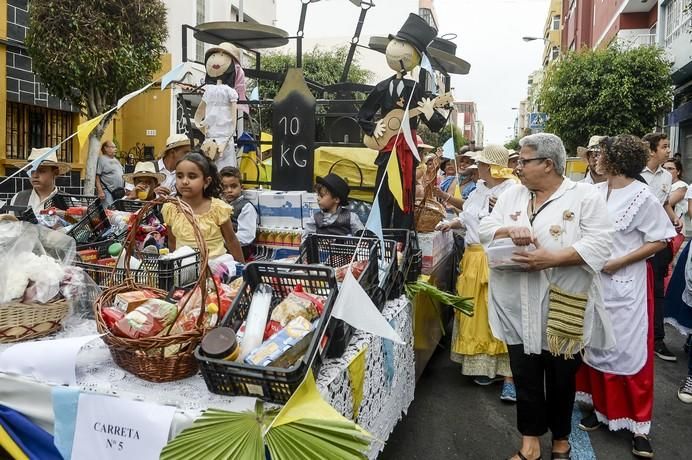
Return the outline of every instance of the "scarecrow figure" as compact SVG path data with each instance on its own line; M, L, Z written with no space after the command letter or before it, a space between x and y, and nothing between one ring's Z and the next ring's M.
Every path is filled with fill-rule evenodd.
M202 100L194 116L195 124L205 135L205 140L201 147L202 151L217 164L218 169L228 166L237 166L234 140L237 118L237 104L240 94L245 98L245 89L244 74L240 65L240 50L230 43L222 43L211 48L205 53L206 85Z
M397 109L405 109L410 99L409 108L421 113L425 124L435 133L446 125L446 118L435 110L435 101L431 98L425 97L424 90L414 79L403 78L419 64L428 46L437 34L437 30L419 16L411 13L397 35L390 35L385 54L388 66L395 71L395 75L377 84L364 102L358 114L358 121L364 133L371 139L375 139L379 152L374 164L378 166L376 184L379 185L385 173L391 152L395 146L402 177L404 209L399 209L385 180L378 195L383 228L413 228L413 217L415 182L415 169L418 162L406 143L403 135L386 138L391 127L385 126L384 120L375 121L375 116L379 111L384 118L391 111ZM420 116L411 113L410 125L414 140Z

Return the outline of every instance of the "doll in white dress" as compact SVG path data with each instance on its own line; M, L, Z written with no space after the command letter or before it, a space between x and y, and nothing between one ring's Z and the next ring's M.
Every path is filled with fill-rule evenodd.
M237 102L239 98L238 92L234 89L240 53L237 47L229 43L223 43L206 51L205 55L206 81L205 90L200 104L194 116L195 124L205 135L205 140L201 147L202 151L215 162L219 170L226 166L237 166L234 138L237 118Z

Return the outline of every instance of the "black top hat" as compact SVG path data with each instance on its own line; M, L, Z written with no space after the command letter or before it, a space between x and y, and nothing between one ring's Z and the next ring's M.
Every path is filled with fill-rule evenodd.
M326 187L332 195L340 199L340 205L344 206L348 204L348 196L350 192L350 189L347 183L339 176L333 173L330 173L323 177L317 177L316 181L317 183Z
M422 18L416 14L410 13L405 23L396 35L389 35L390 40L394 38L405 41L413 45L421 55L425 52L428 46L436 36L438 31L432 27Z

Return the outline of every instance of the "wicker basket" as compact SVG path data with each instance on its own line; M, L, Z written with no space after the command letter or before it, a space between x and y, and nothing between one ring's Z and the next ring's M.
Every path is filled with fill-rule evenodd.
M142 218L155 206L170 203L177 207L192 225L201 258L200 276L193 289L201 288L202 305L206 305L207 282L210 275L206 242L197 225L191 207L176 198L162 198L147 203L137 214L137 219L128 234L125 244L125 256L124 263L127 273L123 284L105 290L94 304L96 324L99 333L103 334L102 339L108 346L115 362L122 368L143 379L154 382L164 382L173 381L189 377L197 373L198 365L194 355L195 347L199 344L204 333L204 308L197 319L197 329L174 335L157 336L137 339L118 337L110 332L101 315L103 308L109 307L118 293L142 289L146 289L165 297L165 291L139 285L133 279L129 271L129 262L135 247L135 235ZM170 356L165 356L164 349L172 346L179 346L179 352ZM174 324L188 305L180 303Z
M66 317L69 311L69 302L63 299L48 304L22 303L11 303L0 306L0 343L9 343L30 340L50 334L60 328L61 321Z
M424 190L424 195L422 199L415 201L414 217L415 229L419 232L425 233L434 231L437 224L446 217L446 208L434 198L433 191L437 181L437 176L436 172L439 166L439 161L437 157L433 158L433 168L423 176Z

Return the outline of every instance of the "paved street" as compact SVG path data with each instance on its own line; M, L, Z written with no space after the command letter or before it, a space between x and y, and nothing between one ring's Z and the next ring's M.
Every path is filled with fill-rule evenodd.
M448 359L448 341L443 340L418 383L414 402L389 439L380 459L387 460L471 459L492 460L508 458L519 446L519 436L515 428L515 406L502 403L499 399L500 386L480 387L473 384L470 379L461 375L458 366ZM692 405L684 405L676 398L677 387L687 371L687 358L682 349L684 338L671 328L667 326L667 343L678 358L678 363L667 363L656 359L655 401L652 435L655 458L665 460L692 459ZM576 412L573 418L573 459L582 460L593 459L616 460L634 458L630 453L630 435L626 432L611 433L603 428L588 435L575 427L580 417ZM546 435L543 440L543 458L549 458L550 440Z

